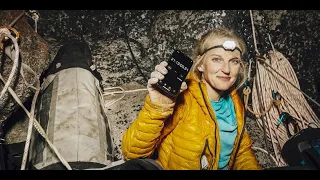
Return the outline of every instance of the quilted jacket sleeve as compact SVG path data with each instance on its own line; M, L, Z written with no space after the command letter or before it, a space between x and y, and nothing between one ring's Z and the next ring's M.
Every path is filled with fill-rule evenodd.
M164 122L173 112L174 107L175 103L169 104L158 104L151 102L149 94L147 95L143 106L137 118L125 132L124 132L122 140L122 154L126 160L138 158L149 157L155 150L159 140L160 140L161 132L164 126Z
M251 148L253 142L249 136L249 134L245 131L243 135L243 140L242 138L241 142L237 156L235 161L234 168L234 169L239 170L261 170L262 168L259 164L253 151Z

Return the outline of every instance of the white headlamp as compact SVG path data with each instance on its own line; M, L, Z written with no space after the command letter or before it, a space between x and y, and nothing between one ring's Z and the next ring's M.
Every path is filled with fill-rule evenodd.
M236 43L235 42L230 40L226 40L223 44L224 45L222 45L225 50L233 50L231 51L235 50L236 46Z
M207 49L202 53L199 55L202 55L206 53L208 51L215 48L224 48L224 50L235 51L233 50L238 50L242 56L242 50L241 52L240 48L237 47L235 41L231 40L227 40L222 44L224 45L219 45L211 47Z

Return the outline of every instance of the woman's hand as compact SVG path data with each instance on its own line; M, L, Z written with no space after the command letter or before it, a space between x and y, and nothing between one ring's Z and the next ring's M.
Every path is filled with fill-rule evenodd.
M168 71L166 68L168 64L166 61L162 61L161 63L155 66L155 71L152 72L151 75L150 79L148 81L147 87L150 97L151 101L156 103L165 104L170 104L174 102L176 100L159 92L155 85L159 80L163 80L165 75L169 72ZM180 93L187 89L187 85L185 81L181 84Z

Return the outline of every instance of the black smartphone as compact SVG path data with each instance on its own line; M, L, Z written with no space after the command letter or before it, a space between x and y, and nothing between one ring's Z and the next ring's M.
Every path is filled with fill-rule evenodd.
M193 64L193 60L179 50L174 50L171 56L167 62L168 62L168 66L166 67L168 71L163 80L158 81L155 85L159 88L157 89L166 95L167 95L174 98L177 96L180 90L182 82L184 81L191 68Z

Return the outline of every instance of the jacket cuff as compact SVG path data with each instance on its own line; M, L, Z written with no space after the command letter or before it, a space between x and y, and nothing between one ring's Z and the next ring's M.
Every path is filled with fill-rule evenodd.
M175 104L175 102L173 103L167 104L163 104L152 102L148 93L145 99L145 104L146 108L151 110L153 111L157 111L162 113L166 112L170 114L172 114Z

